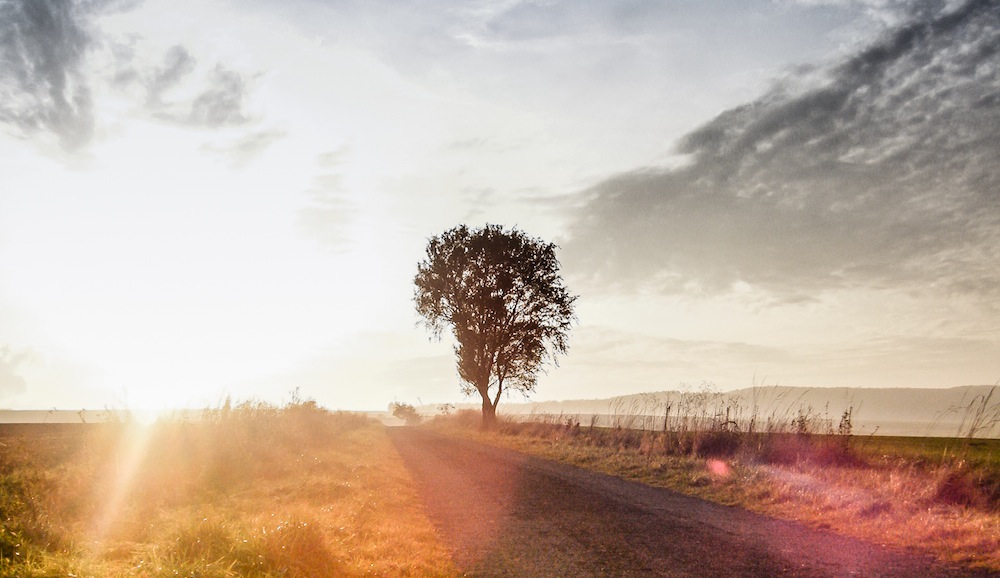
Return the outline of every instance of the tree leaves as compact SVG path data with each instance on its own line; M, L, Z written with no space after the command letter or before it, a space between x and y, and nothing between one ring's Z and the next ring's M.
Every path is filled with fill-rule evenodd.
M494 410L503 392L513 389L525 392L533 391L537 381L537 373L543 363L567 352L569 331L574 320L573 306L577 296L570 295L559 274L559 263L555 255L556 246L518 230L487 224L484 228L472 229L462 224L429 240L425 259L419 263L415 281L415 305L427 328L438 338L449 327L457 342L455 349L459 377L469 386L467 392L477 391Z

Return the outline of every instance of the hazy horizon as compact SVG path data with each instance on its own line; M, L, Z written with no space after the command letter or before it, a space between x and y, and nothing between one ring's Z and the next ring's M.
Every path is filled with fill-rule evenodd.
M568 355L541 377L535 401L597 398L711 382L724 391L757 384L817 387L941 387L997 383L1000 373L1000 1L776 0L685 2L444 2L429 8L416 3L216 0L181 5L163 0L0 0L0 407L211 407L227 397L282 402L294 389L334 410L382 408L391 401L462 402L450 341L432 342L412 309L413 278L428 238L460 223L514 226L558 245L566 285L580 297Z
M747 428L751 417L761 427L788 431L797 417L805 416L814 434L837 430L845 410L850 412L851 434L857 436L967 437L973 427L973 437L997 438L1000 426L992 417L1000 406L994 396L999 385L970 385L947 388L816 388L789 386L754 386L722 392L708 384L674 390L639 392L605 398L534 401L514 395L499 405L498 412L509 419L528 419L563 424L577 422L584 426L617 427L658 430L663 427L665 408L669 405L673 428L681 427L684 416L698 419L732 413L732 418ZM223 407L228 402L222 401L212 406L176 408L31 409L15 410L0 408L0 424L89 424L126 421L148 424L164 420L196 420ZM422 404L418 399L414 408L425 418L461 410L479 411L480 403L470 400L447 404ZM394 418L391 403L389 407L352 410L380 420L386 425L404 425L405 421ZM228 400L235 406L253 400ZM280 404L305 401L289 397Z

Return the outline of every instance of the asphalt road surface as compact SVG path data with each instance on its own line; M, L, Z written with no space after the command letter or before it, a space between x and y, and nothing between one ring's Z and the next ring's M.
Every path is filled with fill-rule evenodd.
M501 449L414 428L390 428L390 435L416 483L429 515L466 577L771 577L775 576L816 577L924 577L997 576L940 564L932 558L888 548L727 507L669 491Z

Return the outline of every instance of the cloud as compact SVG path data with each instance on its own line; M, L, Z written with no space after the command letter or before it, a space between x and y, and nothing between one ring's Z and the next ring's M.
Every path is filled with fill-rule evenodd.
M133 68L129 63L115 74L115 84L124 85L134 82L140 82L146 94L145 109L159 120L180 125L215 129L249 124L252 119L245 111L249 90L248 82L244 75L221 64L217 65L206 74L197 75L197 59L183 45L174 45L165 53L162 65L145 70ZM173 91L197 92L193 98L169 99L168 95ZM119 60L123 62L130 60L132 54L127 50L119 49Z
M310 204L298 212L298 225L307 236L327 247L338 251L345 248L350 241L348 227L357 212L355 205L349 199L348 192L343 184L341 174L336 170L349 152L348 147L320 154L317 158L317 164L326 171L314 178L313 187L308 191L311 198Z
M0 0L0 121L25 138L46 132L54 135L64 150L72 152L85 147L93 138L96 126L92 85L95 80L86 69L88 53L103 47L107 49L115 64L110 85L123 91L137 84L145 90L145 109L161 120L197 127L219 128L246 124L251 120L245 109L249 88L245 76L218 63L205 77L190 79L196 70L197 59L183 46L177 45L168 50L161 65L147 68L134 64L136 38L124 43L105 37L93 23L96 18L113 11L130 9L138 2L107 0L88 1L56 0ZM201 82L200 90L187 102L171 102L166 98L170 91L187 82Z
M551 377L571 389L595 386L595 394L601 395L612 385L616 391L648 391L653 388L672 389L679 383L714 382L724 390L764 382L816 387L849 386L874 387L934 387L992 383L1000 362L996 358L996 342L988 336L899 335L881 334L823 343L798 342L781 346L736 340L684 339L629 332L602 324L577 327L572 337L571 352ZM594 376L604 376L601 383L593 384ZM605 381L612 374L613 383Z
M619 43L659 33L663 19L668 18L683 25L699 17L699 11L690 7L668 6L655 2L636 1L622 2L590 2L583 4L570 1L522 1L507 3L488 10L466 10L466 23L470 26L462 37L473 44L499 47L508 46L512 43L545 42L561 39L574 38L576 43ZM739 4L730 4L724 8L730 12L738 10L750 12L755 9Z
M180 45L170 47L165 56L163 66L153 71L146 88L148 102L147 106L154 108L161 106L164 93L175 86L185 77L192 73L196 66L196 61L186 48Z
M582 327L575 331L573 348L581 352L579 364L587 369L625 367L633 369L661 371L688 370L697 371L709 366L724 363L741 368L761 362L786 363L794 360L794 356L786 351L768 346L737 341L688 340L625 332L606 326Z
M411 332L362 331L353 334L351 340L336 347L319 351L283 372L256 381L250 386L263 393L267 391L287 391L290 383L300 388L303 394L314 397L323 405L345 409L374 410L385 408L388 403L394 400L417 403L420 398L425 403L455 400L460 393L460 383L455 370L454 357L449 348L436 344L432 345L421 335ZM387 350L395 353L386 357Z
M211 127L218 127L243 124L249 120L243 111L243 105L247 90L245 81L241 75L220 65L213 70L210 77L209 86L192 102L189 120L193 124Z
M24 134L29 135L42 131L49 131L56 135L64 149L71 150L86 144L92 136L94 125L91 89L80 69L92 40L87 22L88 16L101 7L101 3L75 3L68 0L6 0L0 3L0 122L14 126Z
M271 129L265 129L241 135L234 141L221 144L211 144L203 146L204 150L222 155L229 158L234 168L241 168L261 154L274 143L286 137L287 133L283 130Z
M30 352L14 353L8 346L0 347L0 397L8 397L22 393L28 388L25 380L18 372L20 366L27 361L31 356Z
M724 112L683 139L677 151L691 159L685 167L673 170L640 169L613 177L583 194L589 200L577 215L563 259L578 271L591 271L593 283L603 286L647 286L665 292L724 292L740 281L790 297L836 288L928 287L971 295L1000 296L1000 172L1000 97L1000 1L971 1L952 11L924 9L871 45L827 69L802 68L754 102Z

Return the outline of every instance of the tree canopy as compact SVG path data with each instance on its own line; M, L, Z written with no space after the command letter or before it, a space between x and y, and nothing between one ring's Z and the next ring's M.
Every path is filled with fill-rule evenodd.
M507 230L500 226L487 224L484 228L471 229L462 224L428 240L425 259L419 263L415 283L415 305L426 326L439 338L450 327L456 340L455 350L458 372L465 393L478 392L482 399L484 428L495 424L496 407L503 393L511 391L534 392L539 369L546 360L556 361L556 356L567 351L569 330L574 319L573 308L576 297L569 293L559 273L560 266L555 254L556 245L529 236L516 228Z

